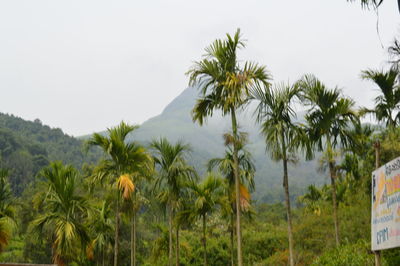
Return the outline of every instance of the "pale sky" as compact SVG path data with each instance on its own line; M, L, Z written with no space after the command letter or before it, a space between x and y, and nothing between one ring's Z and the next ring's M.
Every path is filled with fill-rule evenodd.
M377 17L374 11L362 10L358 2L351 4L343 0L241 0L204 0L200 1L180 0L125 0L108 1L4 0L0 2L0 112L13 114L29 120L39 119L52 127L59 127L68 134L77 136L103 130L124 120L131 123L140 123L160 113L166 105L186 88L188 81L185 73L195 60L201 59L205 47L217 38L223 38L226 32L232 34L240 27L248 47L239 53L240 59L254 61L267 66L276 82L285 81L293 82L306 73L313 73L329 86L337 85L360 105L370 106L377 92L372 84L360 80L360 70L368 68L382 68L387 57L386 52L381 46L376 30ZM384 46L388 46L399 31L400 17L395 0L385 0L379 11L379 23L380 37Z

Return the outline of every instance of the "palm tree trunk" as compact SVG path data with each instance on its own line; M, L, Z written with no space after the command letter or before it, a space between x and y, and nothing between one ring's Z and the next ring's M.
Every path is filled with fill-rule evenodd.
M172 257L173 253L172 246L172 216L173 216L172 212L172 208L173 207L169 206L169 254L168 252L169 258L169 265L172 266Z
M339 228L338 213L337 215L338 209L336 187L336 181L335 183L336 174L334 162L333 155L332 156L333 151L329 136L328 135L327 140L328 150L327 148L328 156L328 161L330 174L332 191L333 212L334 219L335 233L336 246L338 247L340 243L339 232Z
M234 266L234 216L232 212L230 219L231 220L230 233L231 251L230 249L231 253L231 266Z
M116 205L115 230L115 235L114 252L114 266L118 266L118 262L119 244L119 191L118 194Z
M105 266L105 249L103 246L102 251L102 266Z
M206 238L206 214L204 214L202 218L203 218L203 240L204 256L204 266L207 266L207 255Z
M282 141L283 169L284 174L283 177L283 185L285 193L285 199L287 215L288 229L289 252L289 260L290 266L294 266L293 245L292 225L291 212L289 189L288 175L287 162L286 145L285 143L284 132L282 132L281 141Z
M330 162L329 165L331 182L332 190L333 210L334 220L335 230L335 234L336 246L338 247L340 243L339 238L339 225L337 211L337 199L336 190L335 175L335 171L334 166L332 162Z
M131 266L135 266L136 264L136 211L137 210L133 209L131 225Z
M243 264L242 256L241 235L240 206L240 187L239 172L238 157L237 136L237 123L235 111L232 107L231 113L232 123L232 128L234 140L233 149L234 171L235 180L236 210L236 222L237 244L237 260L238 266L242 266Z
M180 262L179 264L179 225L177 225L176 228L176 266L179 266Z

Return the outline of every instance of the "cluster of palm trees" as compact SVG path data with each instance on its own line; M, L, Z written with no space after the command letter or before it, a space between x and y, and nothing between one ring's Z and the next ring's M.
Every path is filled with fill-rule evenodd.
M382 94L375 99L375 107L371 109L363 108L356 110L354 101L347 97L337 88L329 88L313 75L305 75L293 84L283 83L272 85L272 78L266 67L250 62L241 62L237 57L238 50L244 48L245 44L239 30L232 36L227 34L226 38L217 40L207 47L205 56L188 71L191 86L197 87L200 93L192 112L193 121L203 125L217 110L231 119L231 131L223 135L226 151L220 158L214 158L209 161L205 175L201 181L195 169L187 163L191 149L189 145L181 141L173 143L164 138L153 140L147 146L126 139L137 127L122 123L103 134L94 133L87 142L87 148L98 147L103 151L104 157L93 169L89 169L85 177L72 167L55 161L39 173L46 187L38 196L40 213L32 224L32 229L38 236L47 233L51 238L53 260L61 266L71 261L93 259L99 264L109 265L112 258L114 266L119 265L120 226L122 217L129 217L130 226L131 266L136 265L137 217L149 201L146 196L151 194L167 217L168 265L180 265L180 251L179 234L181 229L200 221L202 230L201 236L204 252L204 265L208 265L207 254L207 221L214 212L219 211L219 215L229 221L228 229L231 239L231 264L243 265L241 219L242 214L251 211L251 192L255 189L254 180L255 169L250 152L246 149L247 133L239 131L238 113L249 107L249 102L256 102L254 123L258 123L268 151L273 159L282 163L288 235L289 264L294 266L295 258L289 185L288 164L298 161L298 154L303 154L306 159L312 158L316 152L321 152L324 163L329 172L331 184L322 190L312 186L302 200L315 211L319 208L311 204L330 194L332 205L336 244L340 245L340 231L338 215L341 187L338 178L342 172L349 173L355 178L360 178L354 165L358 163L356 157L347 154L339 166L337 162L337 150L357 150L362 153L366 145L362 136L373 132L360 124L360 115L371 114L380 122L393 129L400 123L400 93L398 68L393 67L386 71L367 70L362 72L362 77L377 84ZM0 250L7 244L13 219L10 190L6 183L7 172L0 170ZM296 108L302 107L307 110L304 118L296 118ZM89 197L84 197L82 191L90 191Z
M293 84L283 84L271 85L271 76L265 67L251 62L245 62L240 64L237 58L237 50L246 47L238 29L234 36L227 35L225 40L217 40L205 49L206 53L203 59L195 64L188 72L190 79L190 85L198 87L200 91L200 96L192 112L193 120L202 125L207 117L212 116L215 110L220 110L223 115L230 115L232 123L232 150L233 172L235 188L236 237L237 241L237 264L243 266L240 213L240 165L238 157L240 138L238 131L237 112L244 109L251 100L258 103L255 113L257 122L261 123L261 133L264 137L267 150L271 153L272 159L281 160L283 164L283 183L287 213L289 252L289 259L290 265L294 265L292 226L288 176L288 163L294 159L297 151L302 151L306 158L310 160L315 152L323 152L329 171L331 183L330 189L332 198L336 245L340 244L340 234L337 210L338 206L336 182L337 178L336 149L353 149L360 144L360 137L351 133L353 129L362 128L359 116L369 113L373 114L378 122L386 122L387 126L395 127L400 121L400 99L399 76L398 68L392 66L388 72L382 71L368 70L362 72L362 78L373 81L383 93L375 99L375 108L356 110L354 101L346 96L337 88L329 88L313 75L305 75L299 80ZM304 106L307 111L303 121L296 121L296 113L294 108L295 104Z
M39 236L46 232L50 232L52 245L53 259L58 265L64 265L76 259L76 255L84 260L88 258L95 259L103 265L109 264L110 246L114 244L113 265L119 265L119 240L121 217L122 213L131 216L131 265L136 265L136 217L141 204L146 202L145 193L147 188L151 187L151 192L159 205L167 210L168 222L168 259L169 265L173 265L173 232L175 232L175 255L176 265L179 265L179 231L181 225L189 225L201 219L203 230L204 264L207 265L206 229L207 217L218 209L228 209L228 191L225 180L214 173L208 172L202 182L198 183L198 175L194 168L187 163L187 157L190 151L190 146L181 142L173 144L164 138L154 140L146 147L134 142L127 142L126 137L137 128L122 122L117 127L108 129L106 136L95 133L87 142L88 147L93 146L99 146L104 152L105 156L91 172L88 178L90 182L87 189L91 190L92 201L100 195L106 199L94 203L81 196L79 184L82 180L79 173L71 166L66 166L59 162L55 162L40 172L40 176L45 180L47 191L40 194L42 207L42 213L33 221L33 232ZM101 187L105 188L106 193L95 193ZM217 165L220 163L215 161L211 165Z

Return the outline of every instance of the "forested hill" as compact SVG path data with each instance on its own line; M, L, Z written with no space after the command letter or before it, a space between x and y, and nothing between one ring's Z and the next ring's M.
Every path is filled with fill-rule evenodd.
M195 88L187 88L168 105L166 107L161 114L150 119L143 123L128 139L135 140L145 143L155 138L165 137L172 141L182 140L190 144L192 148L190 163L195 166L200 173L204 173L206 162L212 158L222 157L225 149L222 136L226 132L230 130L230 117L224 117L218 112L212 116L203 127L193 123L191 116L191 111L199 94ZM253 198L262 202L274 202L283 200L282 175L281 163L273 162L265 151L265 143L259 132L259 126L255 125L252 108L250 105L246 113L240 113L238 118L241 131L249 132L249 144L247 148L253 156L256 168L256 190L253 194ZM304 192L306 187L311 184L322 185L327 179L327 175L316 172L318 166L316 160L310 162L300 159L296 166L290 165L290 176L291 194L293 199Z
M59 160L73 165L79 169L85 163L95 163L101 154L94 150L84 154L82 147L83 141L64 134L62 130L58 128L51 128L47 125L43 125L39 119L33 121L27 121L15 116L6 114L0 113L0 167L9 169L10 173L10 182L14 193L20 194L29 182L33 180L39 170L51 161Z

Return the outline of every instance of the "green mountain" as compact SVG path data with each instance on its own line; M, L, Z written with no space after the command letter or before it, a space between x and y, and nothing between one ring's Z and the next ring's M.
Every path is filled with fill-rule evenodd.
M224 151L222 134L230 130L230 121L229 117L222 117L220 113L217 113L207 121L206 125L200 126L192 122L191 111L198 95L197 91L193 88L187 88L166 107L161 114L146 121L140 127L129 139L146 143L155 138L165 137L173 141L182 140L189 143L192 147L192 153L189 160L202 174L205 170L205 165L209 159L222 156ZM254 199L264 202L271 202L283 200L282 178L282 171L281 164L272 161L266 152L264 142L262 138L259 134L259 128L255 123L252 114L252 110L240 113L239 118L240 130L249 133L249 137L250 143L248 148L253 155L257 171L256 178L256 190L253 194ZM309 184L322 184L325 180L325 175L316 173L317 166L316 161L306 162L301 158L297 165L290 167L290 189L294 199L301 194Z
M86 154L82 149L84 138L79 139L66 135L60 128L52 128L42 124L40 120L29 121L10 115L0 113L0 167L10 168L11 172L10 179L14 193L20 194L29 182L33 180L38 171L50 161L59 160L73 165L79 169L85 163L95 163L101 155L100 151L95 149ZM190 112L194 105L198 94L194 88L187 88L166 107L161 114L146 121L128 138L145 144L153 139L165 137L174 142L179 140L183 140L191 145L192 151L189 161L202 174L206 171L206 162L212 158L223 156L224 148L222 135L230 129L230 117L224 117L218 112L203 126L193 123ZM248 132L250 141L248 148L253 156L256 167L256 190L253 194L253 198L262 202L271 202L283 200L282 178L282 171L281 164L272 161L266 152L264 142L259 133L259 128L254 122L251 111L239 113L238 119L241 131ZM320 184L324 183L326 175L317 173L317 166L316 161L306 162L301 158L296 166L290 166L290 187L293 198L301 194L309 184Z
M71 164L80 169L84 163L93 163L97 161L100 156L100 152L96 149L84 154L82 147L83 141L64 134L62 130L58 128L52 128L42 124L40 120L31 121L27 121L15 116L0 113L0 167L9 169L10 173L10 181L13 192L17 194L22 193L23 189L34 179L39 170L45 166L51 161L58 160L68 164Z

